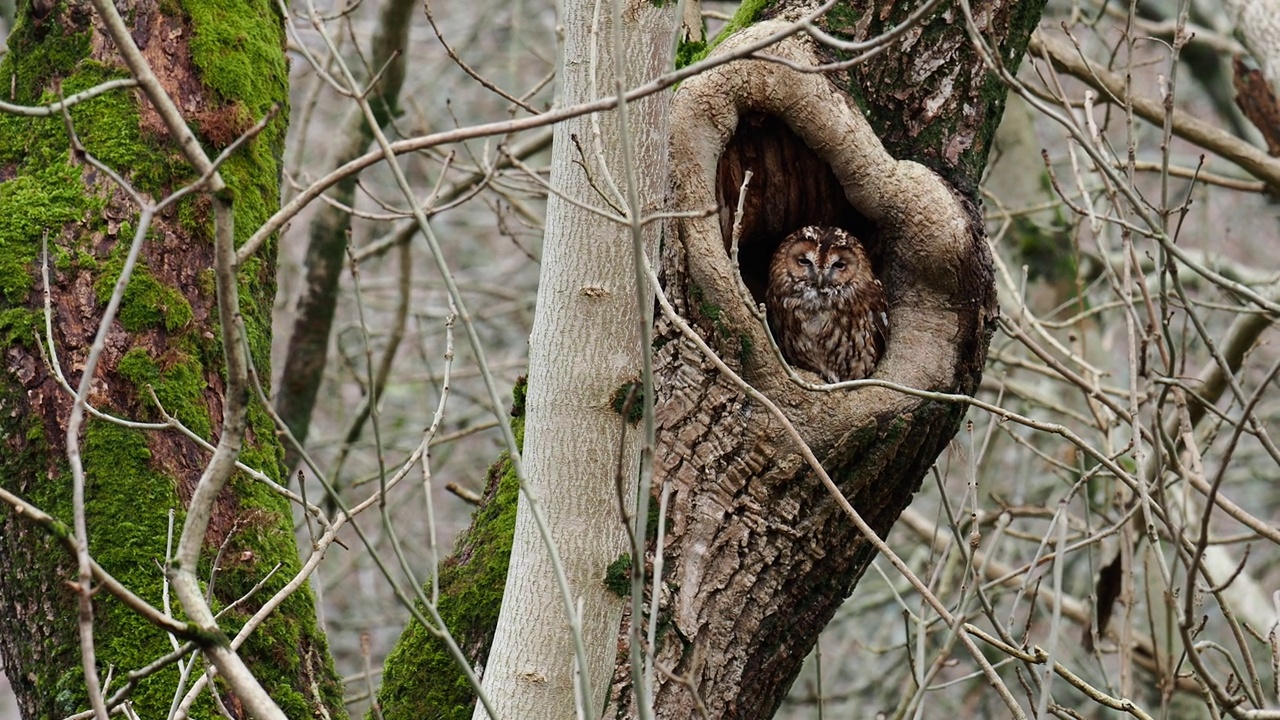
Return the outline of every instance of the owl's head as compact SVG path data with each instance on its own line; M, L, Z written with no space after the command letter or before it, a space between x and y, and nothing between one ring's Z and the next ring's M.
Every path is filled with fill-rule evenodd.
M841 228L809 226L792 233L780 244L773 257L770 267L771 282L785 279L791 284L824 294L850 287L871 274L869 259L859 240Z

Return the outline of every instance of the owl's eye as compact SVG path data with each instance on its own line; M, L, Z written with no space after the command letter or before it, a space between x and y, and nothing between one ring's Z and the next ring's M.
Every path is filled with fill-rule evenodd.
M837 270L843 270L846 266L846 262L842 260L838 260L832 263L832 267Z
M799 264L806 266L812 266L812 260L805 256L798 257Z

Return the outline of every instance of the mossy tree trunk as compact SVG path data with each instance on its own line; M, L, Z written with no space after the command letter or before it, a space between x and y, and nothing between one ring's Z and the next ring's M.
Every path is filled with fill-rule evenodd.
M60 385L52 361L75 387L138 222L140 209L110 178L73 151L62 116L0 116L0 488L71 525L72 483L63 441L74 398ZM211 202L197 192L156 216L103 350L88 402L112 416L157 423L163 409L202 438L215 442L221 431L225 384L214 284ZM282 18L269 0L185 0L174 3L124 3L132 37L211 157L289 99ZM175 430L144 430L90 417L82 433L89 552L100 565L142 600L162 608L167 534L172 511L176 536L192 491L210 454ZM77 633L76 562L54 535L5 504L0 506L0 655L24 717L64 717L88 708ZM238 473L218 499L205 539L201 575L211 585L215 611L249 596L219 619L228 637L296 574L299 564L288 503L265 485ZM45 104L129 74L90 5L82 0L23 4L0 71L7 101L28 106ZM288 717L345 717L339 685L305 583L247 638L238 651ZM120 89L79 104L70 110L71 123L87 152L109 166L152 202L196 179L156 112L137 89ZM282 112L219 168L234 198L234 234L243 240L277 208L286 112ZM92 597L98 676L114 672L113 690L123 686L123 676L171 652L170 638L104 589ZM259 374L267 378L275 253L262 252L240 269L240 305L251 355ZM266 412L252 405L241 461L282 482L282 454ZM139 681L129 700L140 717L167 717L180 673L172 664ZM41 241L47 237L53 351L41 347L45 336ZM216 715L207 691L190 712L204 717ZM234 714L242 709L224 685L219 696Z

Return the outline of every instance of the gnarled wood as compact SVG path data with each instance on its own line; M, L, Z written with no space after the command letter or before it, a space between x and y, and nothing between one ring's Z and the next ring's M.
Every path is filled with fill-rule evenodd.
M875 554L801 458L779 420L749 398L670 323L659 320L661 349L657 349L659 444L656 480L672 485L671 516L665 544L657 663L687 680L713 718L771 717L820 632ZM740 256L749 287L780 240L792 229L815 222L872 224L891 304L889 346L873 378L925 390L970 393L977 387L996 309L988 248L973 208L930 169L889 156L849 96L827 77L760 60L738 60L684 83L675 98L671 165L675 176L674 209L684 211L715 205L747 168L756 174L748 189L748 206ZM681 218L669 232L663 265L666 293L729 365L782 408L855 508L880 535L888 530L958 426L964 408L927 401L890 388L869 386L833 391L812 390L790 380L741 286L726 249L722 217ZM655 698L658 717L697 717L697 699L687 686L659 672ZM789 37L767 52L803 64L818 65L818 52L809 37ZM757 24L721 44L722 53L780 28L781 19ZM835 198L821 168L799 178L773 176L778 169L811 168L810 155L821 160L842 196ZM615 696L620 717L635 712L620 671Z

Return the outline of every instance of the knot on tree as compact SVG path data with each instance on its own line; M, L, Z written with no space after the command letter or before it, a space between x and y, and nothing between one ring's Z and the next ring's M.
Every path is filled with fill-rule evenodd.
M978 384L996 308L989 250L974 206L927 167L890 157L848 93L830 76L759 58L740 58L685 81L673 100L671 159L673 216L664 242L662 276L665 293L686 325L659 316L655 348L658 436L655 485L672 493L663 553L663 608L671 618L657 644L657 662L674 673L658 677L657 703L674 718L685 704L694 717L697 703L690 687L715 717L770 717L820 632L874 556L874 550L813 472L777 415L725 373L687 335L690 324L724 363L783 412L856 511L883 537L909 502L925 473L957 430L966 407L872 385L829 391L794 382L771 343L757 306L763 297L770 257L789 232L810 225L838 226L862 238L889 299L888 346L871 378L927 391L971 394ZM799 34L761 51L803 67L821 64L813 40ZM759 23L727 39L714 52L726 54L786 27L776 20ZM744 197L736 265L730 240L745 172L753 173ZM615 701L632 711L625 693L614 693Z

